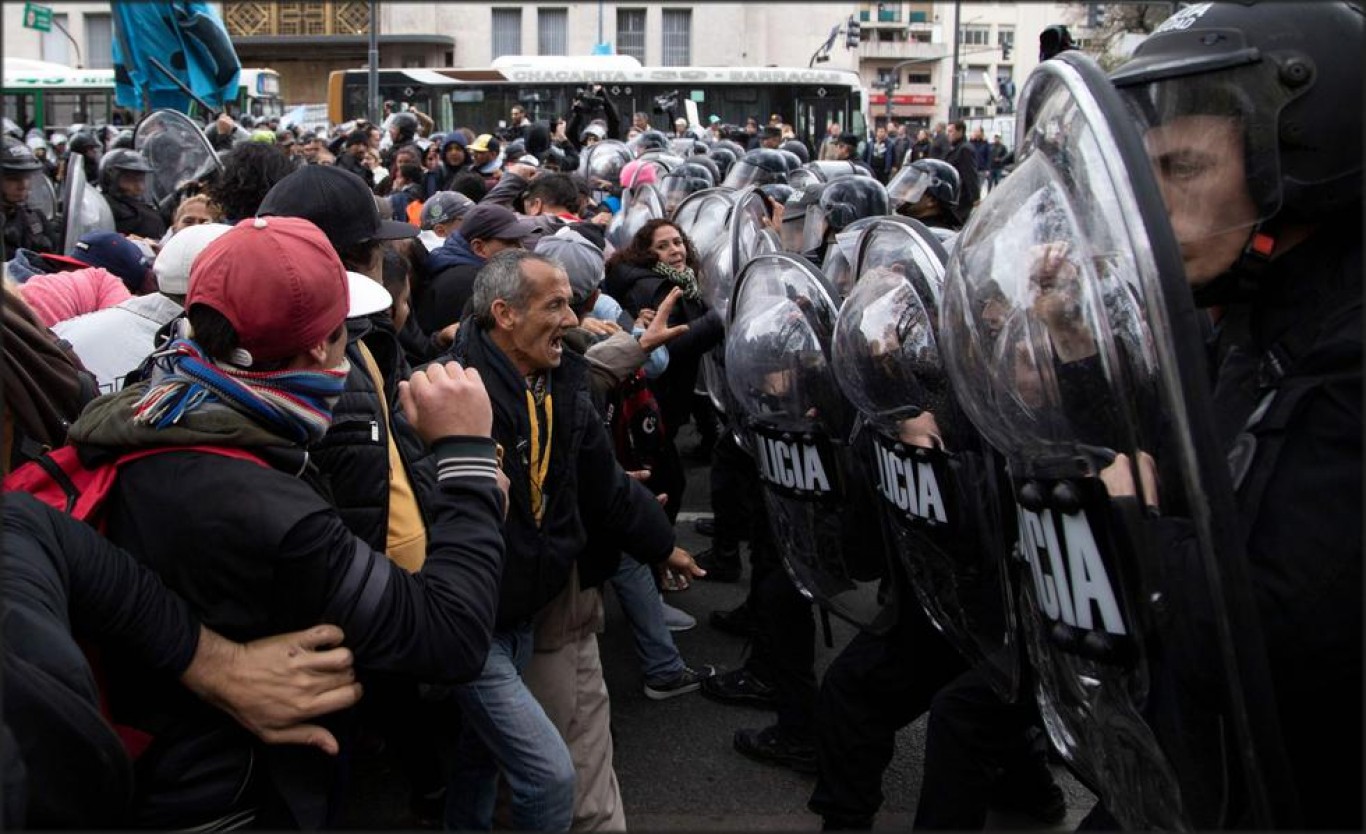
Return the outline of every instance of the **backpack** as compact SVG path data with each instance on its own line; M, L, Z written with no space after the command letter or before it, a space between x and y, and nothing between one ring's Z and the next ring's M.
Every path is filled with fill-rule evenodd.
M43 454L9 473L3 480L4 491L23 491L31 494L44 503L102 530L103 524L102 511L115 482L119 468L128 463L165 452L188 451L216 454L225 457L254 462L266 468L268 464L254 454L238 448L202 445L152 447L109 459L90 467L82 461L75 447L67 445Z
M649 386L643 370L638 371L614 389L607 404L607 420L619 463L628 471L652 468L659 458L663 449L665 428L662 411Z

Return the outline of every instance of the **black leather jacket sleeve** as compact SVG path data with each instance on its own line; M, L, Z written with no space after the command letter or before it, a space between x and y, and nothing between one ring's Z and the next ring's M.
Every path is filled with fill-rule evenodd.
M350 533L334 513L314 513L297 524L286 537L281 550L291 553L290 563L308 571L310 565L326 565L326 592L320 601L323 620L342 626L360 669L407 674L432 682L459 682L473 679L482 669L490 642L497 605L503 553L502 524L504 499L493 475L496 462L493 442L486 437L437 442L438 487L429 506L428 554L422 571L411 575Z
M199 623L182 599L164 586L154 573L85 525L23 493L6 493L4 511L4 604L40 611L48 622L68 625L72 635L119 648L151 668L179 675L188 667L198 646Z

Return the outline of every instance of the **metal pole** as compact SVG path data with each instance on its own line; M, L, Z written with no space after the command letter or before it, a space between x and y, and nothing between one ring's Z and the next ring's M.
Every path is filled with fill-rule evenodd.
M379 31L378 2L371 0L369 10L368 79L369 122L376 125L380 123L381 104L379 93L378 72L379 54L378 41Z
M604 4L603 0L599 0L598 5L597 30L597 44L601 44L604 43L603 36L603 26Z
M960 85L959 72L959 62L961 37L960 32L961 0L954 0L954 22L952 66L951 70L953 75L949 113L949 120L952 121L958 118Z
M83 68L83 59L79 45L66 28L53 15L52 25L64 34L75 50L76 54L76 59L75 68Z

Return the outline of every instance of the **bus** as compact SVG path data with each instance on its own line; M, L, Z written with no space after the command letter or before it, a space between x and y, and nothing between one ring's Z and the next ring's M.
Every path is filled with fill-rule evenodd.
M131 127L139 113L115 106L114 69L74 69L61 64L29 59L5 57L3 66L3 113L26 130L36 126L49 134L77 123L92 124L110 124L116 121ZM235 117L247 113L257 117L279 116L283 114L279 74L269 69L245 69L240 70L239 91L236 101L228 103L226 110Z
M648 67L626 56L552 57L500 57L489 68L385 69L378 70L380 99L407 104L431 116L442 132L464 126L483 132L505 127L512 105L521 105L531 120L551 125L559 117L569 118L576 91L600 83L622 117L624 131L634 112L646 112L653 127L666 130L672 127L661 103L673 98L675 117L685 115L685 102L692 101L703 124L714 114L723 122L743 125L750 116L765 124L771 114L779 114L812 149L818 147L832 121L859 135L866 134L868 98L857 73L848 70L771 67ZM367 113L368 70L334 71L329 78L329 118L335 125L362 117Z

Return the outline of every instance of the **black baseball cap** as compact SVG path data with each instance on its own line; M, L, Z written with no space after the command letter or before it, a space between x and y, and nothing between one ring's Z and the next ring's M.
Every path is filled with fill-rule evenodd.
M336 249L369 241L411 238L419 235L418 227L408 223L382 219L372 191L359 176L336 166L308 165L299 168L279 181L268 191L259 208L257 216L287 216L305 218L320 228Z
M533 232L534 227L505 207L489 204L480 204L475 206L466 213L459 231L466 241L483 240L520 240Z
M843 144L853 148L857 147L859 143L859 139L856 134L847 132L845 133L841 133L837 140L837 144Z

